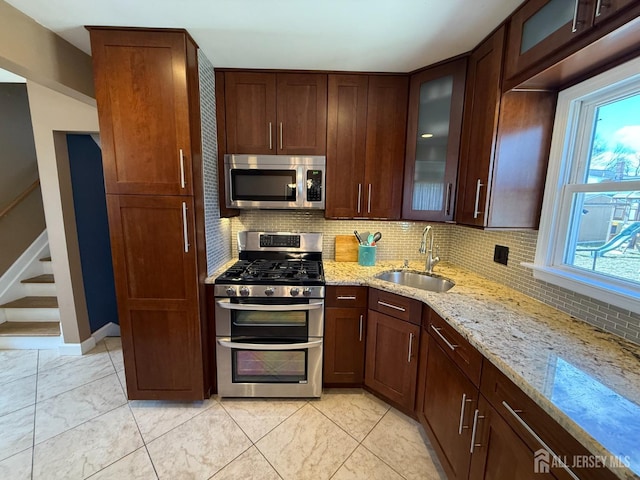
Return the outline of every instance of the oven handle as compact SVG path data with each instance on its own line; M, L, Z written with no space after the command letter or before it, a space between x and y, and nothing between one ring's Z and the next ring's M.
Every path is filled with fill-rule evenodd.
M323 300L318 303L302 304L280 305L245 304L239 304L231 303L229 299L221 299L216 302L218 306L225 309L232 310L268 311L303 311L319 309L323 309Z
M275 351L296 350L321 347L323 343L323 339L303 343L281 344L259 344L236 342L232 342L228 336L223 338L218 338L217 343L222 347L246 350Z

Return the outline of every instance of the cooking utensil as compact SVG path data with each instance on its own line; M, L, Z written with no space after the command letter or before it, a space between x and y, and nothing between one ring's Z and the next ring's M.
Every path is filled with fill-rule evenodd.
M381 232L376 232L373 237L373 243L377 243L382 237L382 236Z
M370 234L367 237L367 245L372 245L372 244L374 241L374 235Z
M354 234L360 245L363 245L363 241L361 236L359 234L357 230L354 230Z
M364 232L360 234L360 236L363 241L362 244L364 245L368 245L367 241L370 234L369 230Z

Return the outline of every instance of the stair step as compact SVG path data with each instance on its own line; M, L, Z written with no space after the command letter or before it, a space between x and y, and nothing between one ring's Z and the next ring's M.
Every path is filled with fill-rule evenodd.
M0 337L14 336L25 337L29 337L60 336L60 322L5 322L0 325Z
M39 261L44 262L51 262L51 257L49 256L50 257L46 257L39 259Z
M35 277L29 278L21 281L22 284L43 283L50 284L55 282L53 274L43 274Z
M0 306L0 308L58 308L58 304L57 297L41 296L28 296L12 301Z

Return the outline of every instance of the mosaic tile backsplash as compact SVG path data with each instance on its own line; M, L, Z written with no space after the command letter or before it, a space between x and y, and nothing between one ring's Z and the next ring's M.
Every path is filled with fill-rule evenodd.
M480 275L508 286L586 322L634 342L640 344L640 315L610 305L535 279L530 269L521 266L521 262L533 262L537 239L537 231L498 232L481 230L457 225L434 224L435 244L439 246L439 254L442 260L468 269ZM326 220L321 211L284 211L250 210L231 220L231 257L237 257L237 232L243 230L278 231L304 231L324 233L324 258L333 259L335 254L334 242L336 235L352 234L354 229L360 231L380 232L384 235L378 245L377 258L381 260L397 260L400 267L402 259L417 260L425 259L418 252L422 232L427 223L421 222L345 220ZM495 244L509 247L509 260L507 266L493 262L493 256Z
M209 276L231 258L231 246L230 219L220 219L218 194L217 147L217 134L214 68L202 51L198 49L198 64L200 89L202 137L203 176L205 204L205 232L207 248L207 272Z

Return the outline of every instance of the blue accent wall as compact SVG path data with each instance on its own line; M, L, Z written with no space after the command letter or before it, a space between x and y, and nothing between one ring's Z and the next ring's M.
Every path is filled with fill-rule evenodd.
M68 134L67 141L77 230L86 300L91 330L94 332L110 322L118 323L117 308L106 205L101 150L89 135Z

